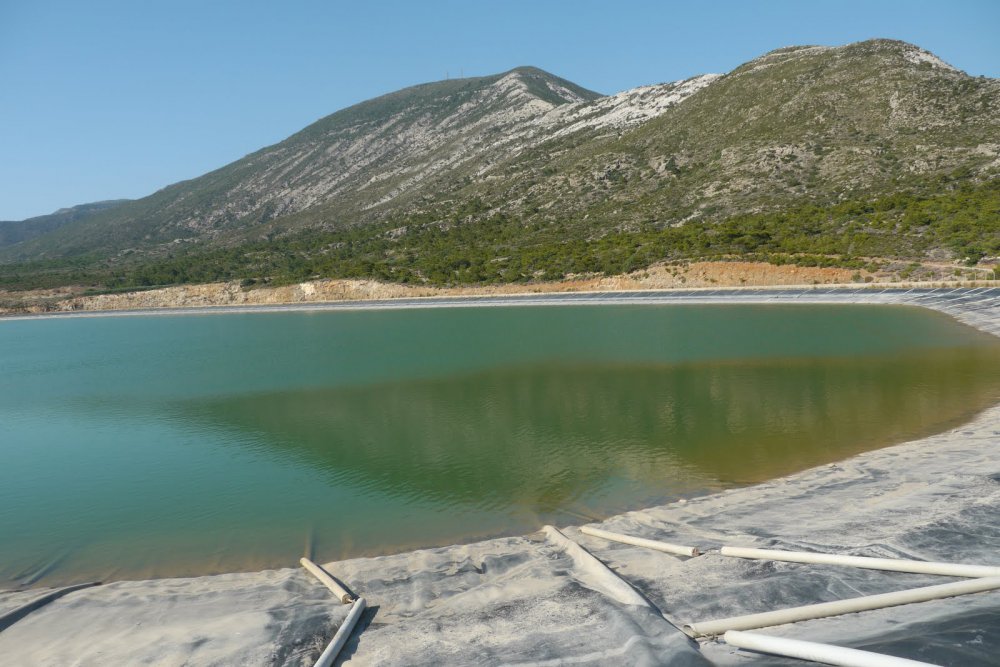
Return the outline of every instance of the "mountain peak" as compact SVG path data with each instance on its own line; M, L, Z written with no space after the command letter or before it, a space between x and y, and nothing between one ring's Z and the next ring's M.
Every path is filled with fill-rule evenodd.
M515 79L523 83L526 92L541 100L557 106L561 104L590 101L602 97L601 94L584 88L576 84L533 66L519 66L499 75L501 81Z
M781 62L786 62L798 59L826 55L836 58L887 58L892 66L913 66L957 74L964 74L958 69L944 61L933 53L906 41L884 38L873 38L840 46L806 45L798 45L788 46L773 50L737 68L734 72L753 70Z
M905 41L885 38L876 38L846 45L839 48L843 53L853 56L886 56L892 58L900 58L908 64L927 69L934 69L948 72L965 74L960 70L947 63L933 53L914 44Z

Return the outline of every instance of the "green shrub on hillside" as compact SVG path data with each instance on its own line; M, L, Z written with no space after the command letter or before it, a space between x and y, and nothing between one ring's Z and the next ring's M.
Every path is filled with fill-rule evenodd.
M837 266L855 269L870 268L870 258L920 260L941 249L972 266L982 258L1000 256L1000 181L980 185L960 184L933 196L901 193L870 201L857 200L822 206L808 203L786 211L735 216L715 224L694 223L662 227L650 221L636 229L600 233L600 221L569 217L549 222L494 213L478 198L458 207L451 216L429 211L378 225L332 231L312 230L207 252L184 252L153 262L120 265L113 268L90 268L85 259L0 268L0 287L18 289L74 283L99 285L111 289L242 279L247 284L296 282L314 278L368 278L406 284L452 285L510 283L558 279L570 274L618 274L639 270L661 261L744 258L809 266Z

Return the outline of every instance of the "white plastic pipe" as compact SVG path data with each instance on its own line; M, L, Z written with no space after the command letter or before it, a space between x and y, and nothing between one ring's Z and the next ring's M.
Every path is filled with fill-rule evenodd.
M337 582L324 570L312 561L304 557L300 559L301 565L311 573L332 592L334 593L343 604L349 604L356 598Z
M585 534L609 540L647 548L671 554L694 557L699 555L699 550L695 547L677 545L659 541L616 533L586 526L582 526L579 530Z
M352 608L331 641L324 650L315 663L315 667L329 667L333 663L349 637L358 621L366 606L366 602L363 597L359 597L354 602Z
M725 642L736 647L769 654L806 660L841 667L936 667L929 663L848 648L813 642L735 631L727 631L724 636Z
M720 635L730 630L747 630L888 607L993 590L1000 589L1000 577L973 579L888 593L817 604L685 625L682 630L693 637Z
M1000 567L979 565L919 561L896 559L852 556L818 553L771 550L725 546L720 551L723 556L751 559L760 559L802 563L838 565L869 569L961 577L1000 577Z

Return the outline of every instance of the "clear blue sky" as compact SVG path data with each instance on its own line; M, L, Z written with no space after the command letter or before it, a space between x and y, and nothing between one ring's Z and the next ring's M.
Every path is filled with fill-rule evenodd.
M496 0L492 2L415 0L394 2L153 0L0 0L0 221L44 214L63 206L109 198L140 197L178 180L194 177L283 138L319 118L350 104L412 84L458 76L496 73L520 65L534 65L603 93L710 72L724 72L770 49L793 44L841 44L878 36L912 41L973 75L1000 76L1000 1L746 1L709 2Z

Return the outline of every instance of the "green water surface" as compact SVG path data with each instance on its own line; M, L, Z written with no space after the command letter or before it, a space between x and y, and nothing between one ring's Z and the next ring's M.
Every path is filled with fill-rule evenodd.
M1000 399L1000 344L938 313L902 306L667 306L639 305L470 308L57 319L0 322L0 586L203 573L293 565L306 550L322 560L527 532L546 522L575 523L684 496L759 481L955 426Z

